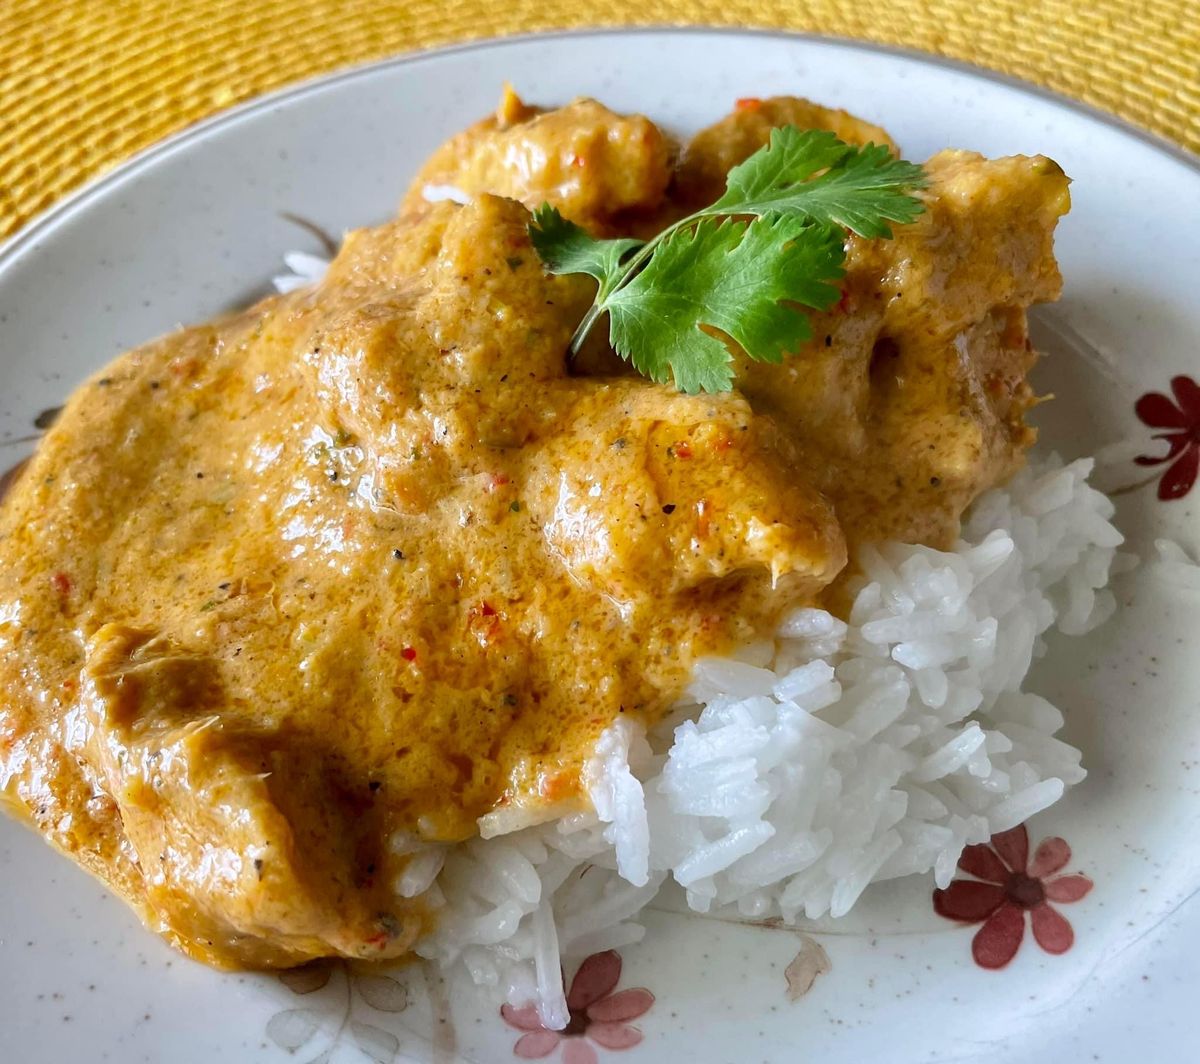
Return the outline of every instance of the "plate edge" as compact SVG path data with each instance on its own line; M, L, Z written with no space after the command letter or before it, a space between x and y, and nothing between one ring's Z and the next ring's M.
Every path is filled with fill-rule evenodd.
M765 27L725 27L718 25L687 25L656 24L632 27L618 26L529 32L478 39L414 51L353 65L288 84L203 118L144 148L107 171L92 178L38 214L0 245L0 272L43 233L78 210L111 185L125 179L143 167L226 124L336 84L370 75L378 71L493 47L607 36L647 36L662 34L756 38L766 37L823 44L840 48L901 57L931 66L946 68L1001 85L1059 105L1138 140L1200 175L1200 157L1162 136L1093 105L1014 76L972 63L909 47L847 37Z

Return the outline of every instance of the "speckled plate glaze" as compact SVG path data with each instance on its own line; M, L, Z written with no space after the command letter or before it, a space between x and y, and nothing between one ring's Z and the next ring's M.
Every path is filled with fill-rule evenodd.
M401 59L304 85L226 114L157 147L60 206L0 250L0 461L11 466L28 450L38 412L55 407L83 375L136 341L260 296L286 248L319 248L285 211L335 231L386 217L418 162L445 136L491 108L504 78L539 102L588 93L686 132L724 112L737 96L800 93L887 125L913 159L949 144L997 154L1047 152L1074 177L1074 207L1057 241L1067 283L1063 301L1036 314L1036 339L1047 354L1036 382L1057 399L1040 410L1044 444L1072 457L1105 449L1104 482L1119 493L1119 522L1143 564L1118 580L1119 614L1091 637L1054 643L1034 686L1066 710L1068 740L1083 748L1091 776L1059 806L975 856L975 870L995 884L961 891L947 905L962 921L935 914L928 879L877 886L845 921L795 930L697 918L666 896L646 915L650 933L640 946L591 958L573 979L574 1022L565 1037L540 1031L525 1012L500 1012L415 965L385 973L352 973L339 966L285 976L218 974L174 954L101 887L13 821L0 822L0 1056L7 1061L428 1061L597 1060L723 1062L1129 1061L1150 1052L1162 1060L1196 1060L1190 1025L1200 944L1200 662L1194 649L1200 626L1200 491L1192 491L1200 458L1200 244L1200 173L1196 161L1083 107L966 67L842 42L752 33L657 31L517 39ZM997 971L976 962L1014 949L1015 957Z

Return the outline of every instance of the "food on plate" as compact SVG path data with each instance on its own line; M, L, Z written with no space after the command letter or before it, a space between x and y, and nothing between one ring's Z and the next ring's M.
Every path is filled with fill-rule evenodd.
M244 311L150 341L104 368L74 394L0 507L0 774L7 806L124 897L152 928L194 957L224 967L278 967L326 956L462 960L474 981L538 1003L548 1026L566 1022L559 959L638 939L637 913L670 875L698 911L731 904L748 917L843 914L870 881L931 869L946 882L961 850L1049 805L1083 775L1077 751L1053 738L1062 716L1020 684L1050 625L1083 632L1113 608L1104 586L1117 544L1108 501L1086 485L1087 463L1029 465L1032 350L1025 309L1060 294L1052 231L1069 204L1066 176L1051 160L945 151L914 167L878 127L799 99L748 100L682 147L645 117L618 115L591 99L543 112L506 91L496 114L446 142L419 173L393 221L350 233L327 268Z

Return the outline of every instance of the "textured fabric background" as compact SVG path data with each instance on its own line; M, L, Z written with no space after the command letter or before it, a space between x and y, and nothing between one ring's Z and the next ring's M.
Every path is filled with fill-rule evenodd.
M1035 82L1099 106L1195 150L1200 150L1200 0L635 0L355 0L0 0L0 238L8 234L69 190L149 144L217 110L288 82L392 54L466 39L553 28L678 23L781 27L905 45L969 61Z

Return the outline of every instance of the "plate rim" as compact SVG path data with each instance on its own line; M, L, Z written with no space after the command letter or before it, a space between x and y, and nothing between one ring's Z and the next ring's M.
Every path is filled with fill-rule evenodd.
M770 38L823 45L838 49L887 55L966 74L979 80L1007 87L1059 106L1131 137L1200 176L1200 156L1163 136L1097 106L1021 78L970 62L915 48L836 35L758 26L746 27L706 24L678 25L664 24L544 30L483 38L405 52L314 75L261 94L210 115L156 141L86 182L31 218L0 244L0 272L58 222L85 208L107 188L223 126L336 84L371 76L380 71L437 60L447 56L538 42L552 42L606 36L645 36L664 34L698 37Z

